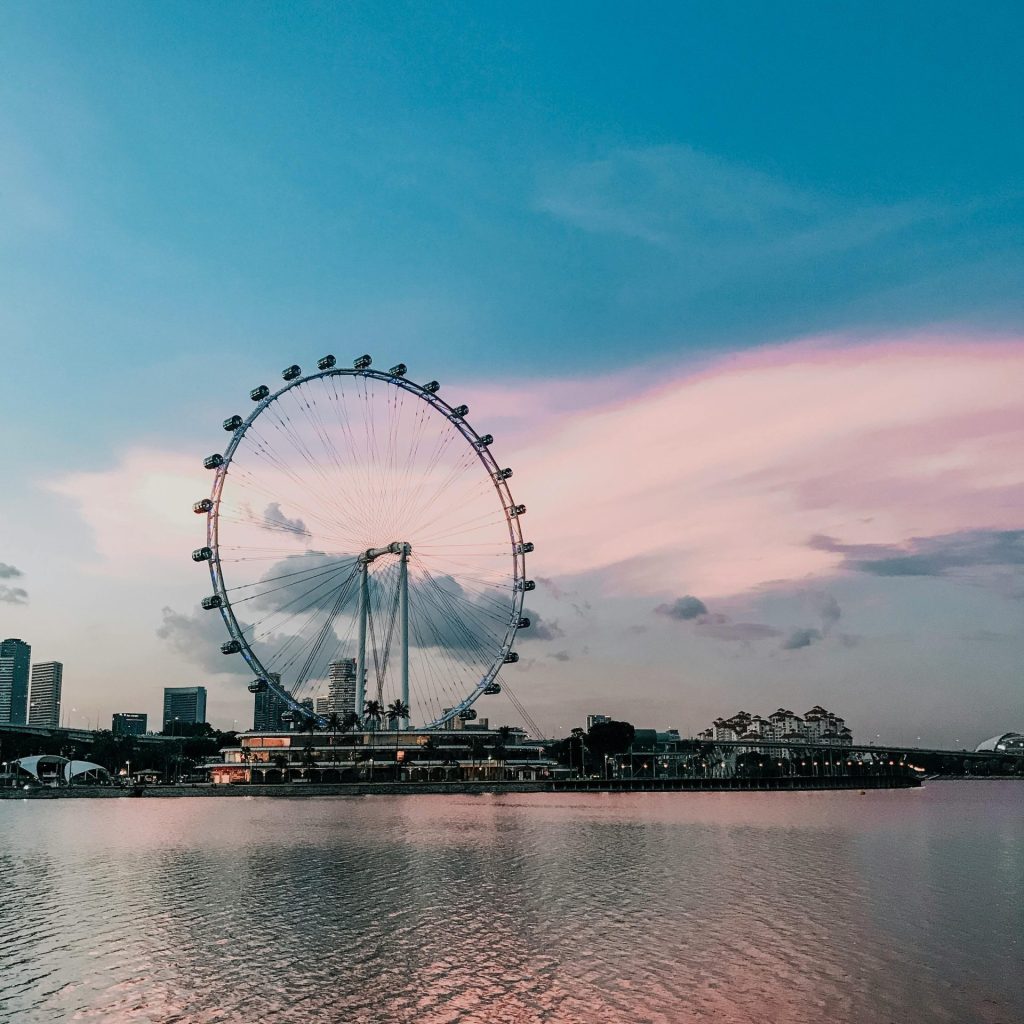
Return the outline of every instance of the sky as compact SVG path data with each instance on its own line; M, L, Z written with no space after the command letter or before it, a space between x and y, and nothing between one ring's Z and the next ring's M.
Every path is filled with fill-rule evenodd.
M288 364L369 353L463 398L515 474L515 498L527 504L538 628L503 677L545 731L562 734L594 712L693 734L719 716L822 704L847 718L856 738L962 747L1024 724L1024 116L1021 6L1011 3L263 4L9 2L0 9L0 634L31 641L35 659L65 662L65 720L106 726L113 711L159 712L162 686L205 683L214 725L249 725L252 699L215 649L224 636L195 612L206 587L188 556L203 534L189 506L210 487L201 459L224 442L219 422ZM500 702L482 713L515 723L515 709Z

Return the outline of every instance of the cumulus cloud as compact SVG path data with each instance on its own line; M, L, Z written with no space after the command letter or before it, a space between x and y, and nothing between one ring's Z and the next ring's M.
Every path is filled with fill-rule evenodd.
M557 621L545 621L539 613L530 609L524 609L524 613L531 621L530 627L517 633L517 640L531 640L548 641L564 637L564 632L560 627Z
M821 630L811 627L793 629L786 637L781 646L785 650L796 650L808 647L824 638Z
M279 503L271 502L264 510L262 518L264 527L268 529L290 533L300 536L311 536L303 519L297 517L293 519L286 516L283 512Z
M559 662L567 662L571 660L571 656L565 649L560 651L554 652L545 656Z
M166 606L161 610L162 621L155 634L167 643L170 649L187 661L211 673L252 674L243 659L237 656L225 656L218 649L229 637L219 612L200 610L192 614L180 613Z
M6 563L0 562L0 579L5 579L18 578L24 575L21 570L18 569L14 566Z
M28 593L24 588L18 587L12 587L5 585L0 585L0 603L20 605L27 604L28 600Z
M697 620L696 627L699 635L730 642L750 643L750 641L779 637L783 631L771 625L753 622L733 621L725 614L710 614Z
M708 613L708 609L704 602L692 595L686 595L677 599L670 604L660 604L655 608L655 612L670 618L685 621L693 620Z

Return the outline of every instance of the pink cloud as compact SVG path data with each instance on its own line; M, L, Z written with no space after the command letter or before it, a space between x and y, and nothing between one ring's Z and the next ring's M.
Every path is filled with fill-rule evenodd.
M514 451L499 437L496 447L515 468L516 497L530 508L525 524L537 548L536 571L555 576L605 569L614 586L635 593L692 592L701 595L730 595L773 580L823 576L837 569L837 555L808 547L808 537L823 533L854 543L898 543L909 537L1022 526L1024 489L1024 340L916 336L889 340L817 339L723 358L696 369L668 370L653 384L650 371L625 373L617 392L606 376L587 402L587 378L550 382L531 392L531 384L513 390L467 389L481 425L495 419L507 423Z

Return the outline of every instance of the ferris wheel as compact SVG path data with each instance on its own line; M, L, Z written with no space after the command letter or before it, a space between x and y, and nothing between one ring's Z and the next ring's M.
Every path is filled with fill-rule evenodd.
M477 698L502 692L497 673L520 656L512 650L517 631L531 625L523 610L524 595L536 587L526 576L525 558L534 546L523 538L521 520L527 509L512 498L509 483L513 471L494 460L491 434L480 435L468 424L468 406L452 406L439 396L439 382L413 383L403 363L380 372L364 354L347 369L327 354L307 376L296 364L283 371L281 387L258 386L249 395L255 406L248 416L232 415L222 423L231 438L225 450L203 460L214 475L211 495L193 504L194 511L207 517L206 543L191 556L209 565L213 592L202 600L203 609L220 612L229 636L220 648L225 656L242 656L254 674L249 691L271 690L287 708L286 717L327 727L327 717L312 704L335 665L354 666L354 694L347 699L357 718L387 709L407 728L411 720L435 729L455 718L474 719Z

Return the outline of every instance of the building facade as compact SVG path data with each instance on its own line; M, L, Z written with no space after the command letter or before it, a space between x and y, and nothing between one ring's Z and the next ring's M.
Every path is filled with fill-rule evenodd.
M0 641L0 723L26 724L27 716L30 670L31 646L20 639L11 638Z
M288 707L287 703L270 688L266 688L254 694L253 730L257 732L281 730L286 726L281 717ZM275 683L280 684L280 674L270 673L271 678Z
M163 715L163 731L173 730L175 723L190 724L206 722L206 708L207 690L204 686L164 688Z
M810 743L828 746L852 746L852 734L842 718L817 704L801 717L788 709L780 708L765 718L741 710L729 718L717 718L709 728L698 734L697 739L732 742L743 740L782 743Z
M59 662L54 661L34 664L31 671L31 685L29 706L28 725L55 728L60 725L60 714L63 664Z
M143 713L115 713L112 717L112 733L116 736L137 736L146 734L148 716Z

